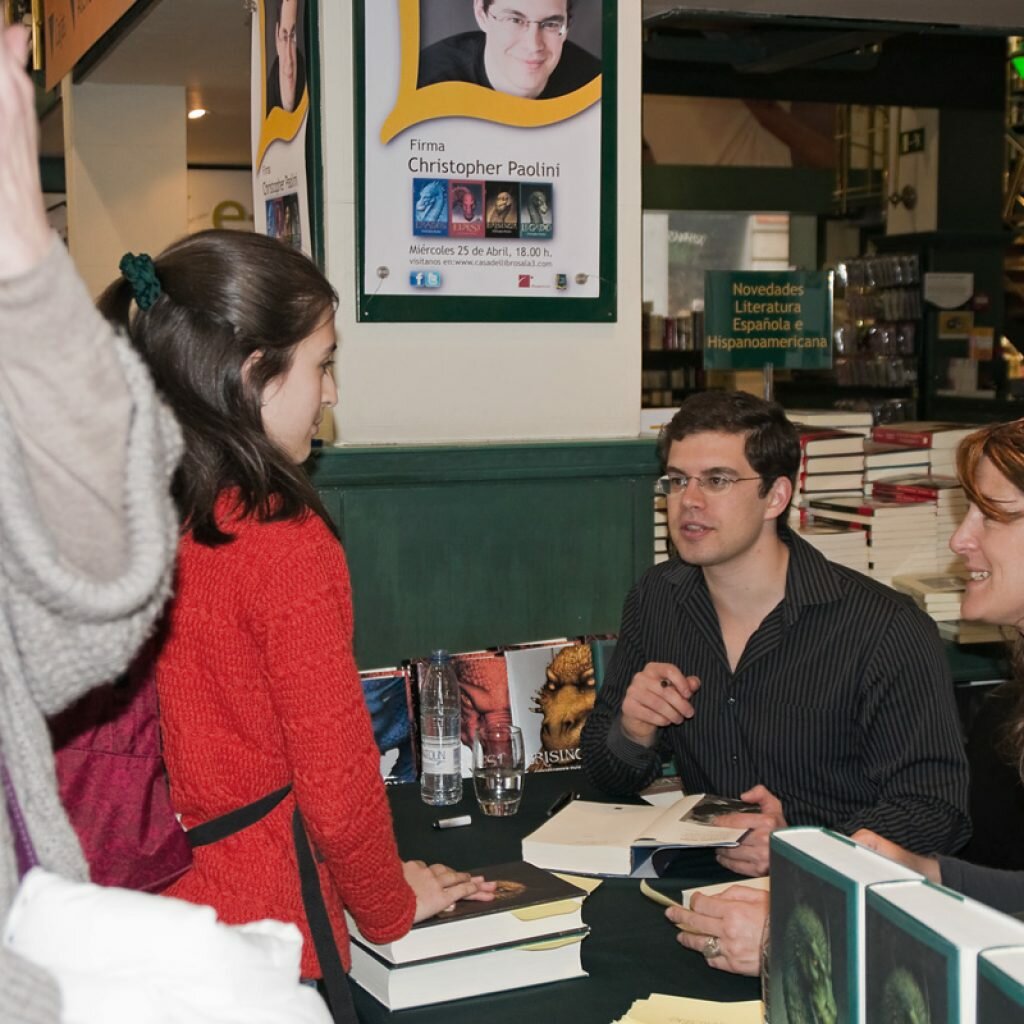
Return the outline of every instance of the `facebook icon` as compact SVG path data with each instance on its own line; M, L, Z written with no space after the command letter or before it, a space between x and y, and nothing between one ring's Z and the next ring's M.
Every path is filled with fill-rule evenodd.
M437 289L441 287L442 281L442 275L440 271L434 270L429 270L425 271L410 271L409 278L410 287L421 289Z

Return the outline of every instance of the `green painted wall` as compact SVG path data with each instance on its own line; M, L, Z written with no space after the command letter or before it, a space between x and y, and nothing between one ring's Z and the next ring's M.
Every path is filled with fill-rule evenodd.
M310 466L312 476L342 534L352 579L356 624L356 656L361 668L381 667L443 647L454 650L618 630L622 602L633 581L653 562L652 482L659 473L654 444L650 439L619 440L452 446L331 448L323 450Z

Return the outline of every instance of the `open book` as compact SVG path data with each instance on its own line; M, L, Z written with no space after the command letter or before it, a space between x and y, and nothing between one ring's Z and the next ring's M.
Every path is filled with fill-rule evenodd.
M665 857L687 848L737 846L747 829L723 828L697 821L705 794L695 794L681 798L668 807L574 801L522 840L523 859L543 868L586 874L620 876L657 874Z

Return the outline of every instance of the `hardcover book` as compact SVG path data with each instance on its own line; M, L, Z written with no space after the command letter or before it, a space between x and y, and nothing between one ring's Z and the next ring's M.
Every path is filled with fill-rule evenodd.
M412 782L417 778L413 703L411 687L411 674L408 667L392 668L360 672L360 680L371 719L374 735L380 754L380 766L381 774L386 783Z
M907 422L875 426L872 431L872 440L877 442L903 445L910 447L936 449L948 449L955 448L963 438L974 431L978 427L963 424L933 421L909 421Z
M824 828L789 828L771 834L771 946L769 987L772 1024L800 1024L808 1020L830 1020L861 1024L882 1019L864 1016L864 895L869 884L921 877L915 872Z
M1024 1020L1024 945L985 950L978 957L977 1006L976 1015L978 1024L1018 1024Z
M485 189L485 237L518 238L519 232L518 183L505 181L487 181Z
M585 928L577 932L531 943L400 965L391 965L355 941L351 946L351 979L390 1010L400 1010L578 977L587 977L581 962L581 942L589 931Z
M1024 923L928 881L898 881L876 885L868 890L866 908L866 1005L868 1021L895 1019L925 1019L934 1024L972 1024L976 1020L977 978L977 955L983 948L1024 943Z
M660 874L681 850L693 848L736 846L746 833L746 829L724 828L708 824L699 811L706 794L695 794L681 798L668 807L573 801L521 841L523 859L543 868L592 875L645 877ZM712 813L723 813L724 808L717 806Z
M847 431L835 430L812 430L800 432L800 446L805 457L824 455L853 454L862 454L864 447L864 439L862 435Z
M394 964L404 964L478 950L492 949L579 931L585 927L582 920L582 903L587 894L585 890L529 863L518 861L472 869L470 873L498 882L494 902L463 900L433 917L415 924L407 935L391 943L375 944L365 940L351 916L346 915L352 938L378 957Z
M448 236L448 190L446 178L414 178L412 184L412 198L413 210L412 227L414 236Z
M528 772L578 767L580 763L580 735L596 699L596 681L590 644L562 641L542 645L504 649L507 667L509 700L513 724L519 726L523 734L525 759Z

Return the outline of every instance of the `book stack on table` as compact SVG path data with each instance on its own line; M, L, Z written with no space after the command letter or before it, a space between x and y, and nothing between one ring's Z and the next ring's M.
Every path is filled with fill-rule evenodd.
M887 480L891 477L915 473L920 474L928 474L930 462L930 450L902 445L890 444L867 440L864 449L865 468L864 473L864 487L865 493L871 494L871 485L877 480Z
M399 1010L587 975L581 964L581 943L590 930L582 921L582 904L588 890L527 863L511 862L472 870L499 884L494 902L461 901L435 917L419 923L403 938L388 944L373 944L363 937L353 919L347 916L351 939L352 962L350 979L391 1010Z
M955 451L962 439L978 428L971 425L933 421L914 421L876 426L872 431L872 440L877 442L903 445L926 450L929 456L929 471L936 475L955 475Z
M889 585L894 576L910 573L935 571L935 556L937 540L935 502L884 501L876 498L830 496L809 501L808 512L813 523L859 529L867 532L870 575Z
M812 498L825 494L861 494L863 486L864 454L864 436L853 431L812 427L797 423L800 438L801 462L793 497L790 524L805 522L806 516L800 514Z
M952 574L944 574L938 575L926 573L901 575L894 577L892 581L893 588L912 597L916 604L937 622L958 622L960 618L960 607L965 586L965 579L962 575Z

